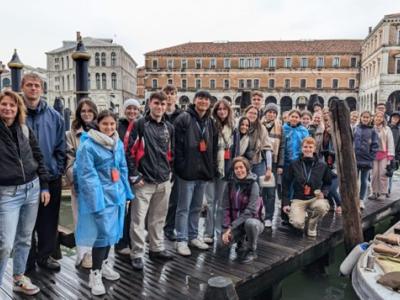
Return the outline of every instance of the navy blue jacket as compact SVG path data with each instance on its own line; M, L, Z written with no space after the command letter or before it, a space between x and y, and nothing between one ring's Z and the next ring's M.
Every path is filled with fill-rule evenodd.
M41 99L36 109L28 109L28 112L26 122L27 126L32 130L35 135L44 158L45 165L50 175L50 180L54 180L61 176L64 172L66 163L66 145L64 127L64 121L60 114L46 103L45 100Z
M378 137L377 133L372 126L368 126L360 124L355 127L354 132L354 148L357 165L358 168L365 168L372 169L374 159L379 148Z

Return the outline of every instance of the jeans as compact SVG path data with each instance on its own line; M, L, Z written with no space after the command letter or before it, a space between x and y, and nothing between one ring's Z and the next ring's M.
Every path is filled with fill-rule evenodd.
M333 205L333 201L336 205L337 206L341 206L341 198L338 192L338 177L334 177L336 178L332 178L331 186L330 187L327 197L328 200L331 205L332 207Z
M178 180L179 191L178 195L179 195L177 206L175 225L176 229L177 237L178 242L186 241L196 239L198 236L198 228L199 218L203 200L205 188L207 181L199 180L188 181L176 176L176 180Z
M358 174L360 181L360 194L359 196L361 201L363 201L365 200L368 186L368 179L370 171L370 169L362 168L358 168Z
M7 261L12 251L13 261L13 275L21 275L25 273L25 268L31 244L31 237L33 229L35 225L38 210L40 191L40 184L38 178L28 183L17 186L1 186L0 189L0 287L7 265Z
M234 242L245 241L247 242L247 246L252 250L255 251L257 247L258 238L261 233L262 233L264 229L264 225L259 219L253 218L248 218L244 223L233 230L233 238Z
M205 190L205 194L208 206L207 207L207 215L205 223L205 230L204 235L213 238L214 236L214 232L216 229L217 233L221 232L222 224L222 216L223 216L221 207L224 190L227 183L224 179L215 179L207 183Z
M260 194L263 200L263 204L265 208L265 212L266 214L265 219L272 220L274 214L275 200L275 196L276 188L274 187L269 187L267 188L260 188ZM260 182L258 181L260 176L264 176L266 172L266 166L264 160L262 163L256 164L252 166L252 172L257 175L257 183ZM276 172L273 174L276 175Z

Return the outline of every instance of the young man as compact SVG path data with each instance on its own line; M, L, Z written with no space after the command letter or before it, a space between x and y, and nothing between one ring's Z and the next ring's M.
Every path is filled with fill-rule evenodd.
M253 91L251 95L251 104L256 107L260 114L263 107L263 96L262 92L258 91Z
M174 146L174 128L164 117L167 105L166 95L162 92L151 94L149 101L149 111L147 115L136 122L135 130L137 131L137 138L132 151L132 157L137 167L133 179L134 187L136 198L131 204L131 225L130 232L132 249L131 251L132 267L136 270L143 270L143 257L145 253L145 223L147 214L147 228L150 248L149 253L150 259L170 260L173 257L165 250L164 241L163 229L167 212L171 186L170 178L171 176L171 162ZM143 145L143 152L140 154L139 145Z
M285 137L283 131L282 125L278 118L278 106L273 103L269 103L266 107L265 111L264 122L264 126L266 127L272 147L273 156L272 161L272 171L275 177L275 182L280 182L277 180L279 175L280 177L283 172L284 161ZM272 219L274 214L275 200L276 186L266 188L267 197L267 201L264 205L266 210L265 227L272 227Z
M29 73L23 76L21 85L27 111L27 124L33 131L39 143L40 149L43 155L46 166L50 175L49 188L51 202L46 207L40 202L33 238L37 232L37 245L34 237L32 241L31 249L27 265L27 270L32 270L36 263L43 268L56 271L60 270L60 264L50 256L56 251L57 236L62 184L62 174L64 173L66 161L66 147L64 127L64 120L58 112L49 106L41 96L43 91L43 81L37 74Z
M173 174L172 181L173 183L169 201L169 205L164 230L165 237L166 237L171 241L176 241L176 236L174 231L175 227L175 220L177 204L178 194L178 184ZM176 103L177 99L177 90L175 86L171 85L168 85L163 88L163 92L167 95L167 108L165 116L166 120L173 124L175 120L182 112Z
M179 187L179 195L177 207L175 224L177 235L177 240L176 249L179 254L185 256L190 256L191 252L188 245L204 250L208 249L209 246L198 238L198 223L204 195L204 191L206 183L215 177L217 168L217 149L218 137L216 128L210 116L210 103L211 95L206 91L200 91L195 94L193 104L176 119L174 124L175 130L175 158L174 162L175 172Z
M311 137L306 137L302 143L302 154L301 158L291 163L285 174L283 185L283 209L285 213L289 214L289 221L292 226L302 231L305 226L306 217L308 214L308 224L307 235L313 237L317 236L317 228L318 220L324 216L328 212L330 207L328 202L325 198L328 193L331 182L331 172L326 164L318 160L318 156L314 155L316 148L316 141ZM291 185L293 189L293 200L290 201L290 189Z

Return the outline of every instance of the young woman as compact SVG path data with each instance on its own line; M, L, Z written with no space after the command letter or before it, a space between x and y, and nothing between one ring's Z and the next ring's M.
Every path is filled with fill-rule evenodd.
M232 108L227 100L221 99L215 103L212 112L212 116L215 122L218 134L217 168L219 176L207 184L205 194L207 202L207 215L205 225L205 230L203 240L206 243L211 244L214 240L214 231L220 232L221 228L221 223L217 224L221 219L220 205L221 207L222 196L226 183L229 178L232 159L232 154L231 150L233 143L233 133L234 121Z
M307 129L303 126L302 126L300 121L301 115L300 110L294 109L289 112L288 118L288 122L284 124L283 129L286 140L285 151L284 168L288 168L290 163L296 160L300 157L301 151L301 144L304 138L309 136Z
M128 173L123 144L120 140L116 128L117 121L116 116L109 110L100 112L97 121L99 130L91 130L86 134L82 136L81 144L78 150L74 167L74 182L78 198L78 217L76 231L77 245L92 247L93 266L89 278L89 284L93 295L101 295L106 293L102 280L102 276L111 281L119 279L120 275L112 269L107 259L110 247L116 243L122 236L127 199L134 199L128 179Z
M310 111L304 110L301 114L301 124L307 129L309 129L310 126L312 121L312 115Z
M317 228L318 220L324 216L329 210L329 204L325 197L328 193L331 182L331 172L326 164L319 161L318 157L315 155L316 143L312 137L308 137L303 140L301 145L302 149L302 153L301 158L291 163L285 175L283 185L283 209L285 213L289 214L289 221L294 228L304 230L307 213L309 215L308 224L307 235L313 237L317 236ZM290 187L293 187L293 200L290 202Z
M128 169L128 173L130 177L133 169L132 162L129 155L130 150L133 146L137 136L136 131L134 127L135 121L141 117L140 110L140 103L135 99L126 99L123 105L123 109L124 117L120 118L118 122L118 134L120 138L123 143L127 161ZM131 220L131 210L128 206L124 224L123 236L121 239L115 246L115 250L118 254L125 255L130 255L130 240L129 231Z
M223 196L223 224L224 232L222 236L222 241L224 245L228 245L232 243L237 243L237 252L242 255L242 262L250 262L257 258L256 250L259 233L262 233L264 227L262 222L264 218L263 213L263 204L260 198L259 188L255 174L250 173L250 164L248 160L242 157L238 157L233 160L233 165L234 175L225 188Z
M251 105L246 108L245 112L245 116L250 120L249 139L249 147L245 157L251 157L251 170L257 177L257 181L262 176L264 176L264 180L268 181L272 175L272 148L268 134L267 129L261 123L258 117L258 110L253 106ZM261 195L264 203L266 204L268 201L268 190L265 188L261 188Z
M324 127L323 118L322 112L316 112L313 114L313 118L312 123L310 126L310 131L313 133L309 135L315 139L316 143L316 151L319 151L322 141L322 136L325 129Z
M233 143L232 148L233 158L240 156L243 156L250 160L252 158L246 156L247 151L249 146L249 138L250 120L246 117L245 116L240 118L238 124L237 128L234 129L233 139ZM232 169L231 172L232 174Z
M377 133L371 125L371 113L368 111L363 111L360 116L360 121L354 129L354 148L360 185L360 208L363 209L365 208L364 202L367 193L368 181L369 175L372 168L375 157L379 147Z
M34 228L40 200L46 207L50 200L50 195L48 191L48 176L40 149L33 133L25 124L26 110L23 100L19 95L11 91L0 92L0 167L3 171L0 175L0 287L10 255L13 252L13 290L29 295L37 294L41 291L36 285L32 284L29 278L24 275L31 242L32 232Z
M395 154L393 137L391 129L386 125L385 114L380 111L376 111L374 118L374 128L378 135L379 148L376 155L373 165L371 181L372 194L369 198L373 200L377 199L382 200L387 196L388 190L388 175L387 177L388 168L390 169L391 160L393 159Z
M80 101L75 113L75 118L71 126L71 130L66 133L67 151L67 160L66 177L68 182L71 187L71 202L74 226L76 226L78 212L76 194L73 182L73 166L76 156L76 152L79 146L82 133L87 132L90 128L94 128L95 124L94 123L98 114L96 105L88 98ZM76 246L76 266L81 265L82 267L90 269L92 265L91 249L87 247L82 247Z

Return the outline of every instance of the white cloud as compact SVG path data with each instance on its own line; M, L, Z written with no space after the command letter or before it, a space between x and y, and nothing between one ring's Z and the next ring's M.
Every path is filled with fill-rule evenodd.
M84 36L115 38L116 42L123 45L139 64L143 64L143 54L149 51L190 41L235 40L308 39L337 38L364 38L369 26L375 26L385 14L400 13L400 2L396 0L338 0L334 1L330 0L250 0L246 1L232 0L206 0L200 1L190 0L148 1L120 0L78 0L62 1L40 0L16 0L9 3L2 15L2 41L0 49L0 59L7 63L11 57L14 48L17 48L22 61L29 65L45 67L46 63L45 52L60 47L62 40L75 39L75 31L80 30ZM12 12L18 11L17 15Z

